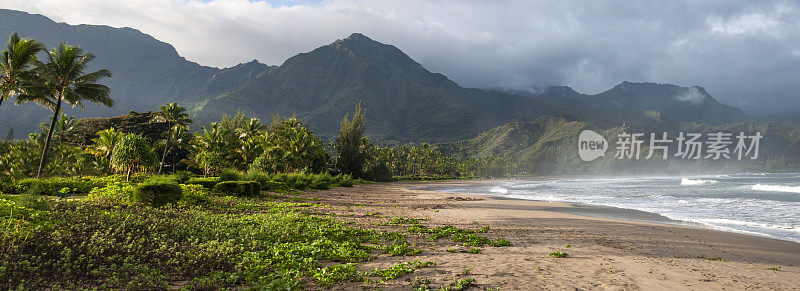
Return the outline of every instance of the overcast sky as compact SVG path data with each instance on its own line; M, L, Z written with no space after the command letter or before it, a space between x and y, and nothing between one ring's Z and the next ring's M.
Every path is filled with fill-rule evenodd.
M507 1L379 1L375 0L313 1L272 1L216 0L205 1L159 0L114 1L109 0L0 0L0 7L42 14L59 22L133 27L171 44L187 59L206 65L224 67L255 59L268 64L278 65L295 54L308 51L358 31L378 41L395 45L432 71L442 73L465 87L510 87L519 88L558 85L570 86L583 93L597 94L625 80L702 86L720 101L757 114L800 111L800 3L788 1Z

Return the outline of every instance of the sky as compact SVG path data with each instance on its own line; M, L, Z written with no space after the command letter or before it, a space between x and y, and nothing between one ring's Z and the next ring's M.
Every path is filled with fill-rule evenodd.
M204 65L226 67L255 59L276 66L290 57L359 32L381 42L395 45L431 71L444 74L464 87L522 89L558 85L569 86L582 93L593 94L604 91L623 81L669 83L685 86L701 86L720 101L756 115L800 113L800 1L705 1L701 0L671 1L545 1L413 0L391 1L372 0L312 1L282 0L276 1L218 0L191 1L183 0L143 0L127 1L105 0L0 0L0 7L44 15L56 21L72 24L95 24L135 28L173 45L182 56Z

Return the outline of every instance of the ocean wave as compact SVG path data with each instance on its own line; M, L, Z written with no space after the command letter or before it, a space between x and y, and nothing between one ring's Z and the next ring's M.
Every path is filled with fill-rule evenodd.
M796 193L800 193L800 186L794 186L776 185L772 185L756 184L751 187L752 190L761 191L781 192Z
M687 186L709 185L719 183L719 181L709 179L703 180L704 179L694 180L686 178L682 178L681 181L680 185Z
M502 194L506 194L508 193L508 189L504 187L500 186L496 186L489 189L489 192Z

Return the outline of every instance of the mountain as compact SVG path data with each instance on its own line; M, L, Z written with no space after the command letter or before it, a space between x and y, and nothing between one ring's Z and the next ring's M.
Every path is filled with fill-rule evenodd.
M675 85L625 82L605 92L595 95L585 95L563 86L529 92L464 88L441 74L430 72L396 47L378 42L358 33L288 59L281 66L270 66L254 61L222 69L205 66L183 59L172 46L134 29L92 25L71 25L55 22L43 16L8 10L0 10L0 36L16 31L24 37L33 37L52 47L61 41L78 45L97 56L90 69L108 68L115 76L105 82L111 89L116 105L112 108L87 105L85 113L79 109L67 110L67 114L79 117L110 117L133 111L143 112L157 109L166 102L177 102L191 110L196 127L240 111L267 121L276 113L297 116L325 139L336 134L341 118L361 102L366 111L367 135L378 141L419 142L452 142L474 137L482 132L512 121L530 121L545 115L574 119L604 120L615 125L631 122L653 126L678 126L681 122L694 121L716 124L747 119L741 111L718 102L700 87L680 87ZM0 131L13 127L17 133L35 131L39 124L46 121L50 113L32 104L13 106L10 101L0 108Z
M530 92L515 92L532 97L559 100L568 104L588 109L597 108L615 108L627 110L658 112L671 121L676 122L685 122L692 121L717 124L742 121L748 119L745 113L739 109L728 106L719 102L699 86L683 87L671 84L643 83L637 83L625 81L606 91L595 95L586 95L577 92L568 87L562 86L550 87L543 90Z
M611 121L582 119L574 120L558 117L544 116L535 120L520 122L510 122L484 132L473 138L457 142L438 144L439 149L451 155L477 157L484 156L505 156L514 161L514 172L544 175L559 174L635 174L643 172L651 173L674 174L686 173L707 174L711 171L718 172L745 172L759 171L782 172L800 170L800 127L776 122L762 123L751 121L714 125L692 122L683 123L676 127L669 125L643 124L632 122L621 124ZM660 134L667 131L669 138L674 139L679 132L704 134L720 132L736 134L743 132L752 135L759 131L763 137L758 148L759 156L755 161L747 158L740 161L736 159L721 159L716 161L707 159L693 160L685 160L672 156L666 161L659 159L647 160L650 133ZM590 162L583 162L578 155L578 137L582 131L587 129L600 133L609 143L606 155ZM619 133L644 133L644 142L641 151L642 155L640 160L620 159L615 158L617 138ZM677 143L673 142L669 146L671 155L677 150ZM735 144L735 137L734 144L730 145L731 151Z
M173 47L137 30L129 28L116 28L98 25L70 25L63 23L57 23L43 16L12 10L0 9L0 36L7 36L16 31L23 37L31 37L43 42L49 50L61 42L83 47L85 51L96 55L96 59L90 63L90 70L107 69L112 72L113 77L102 82L111 88L111 96L117 104L111 108L101 107L87 104L85 113L78 108L65 111L69 114L80 117L104 116L112 116L126 113L131 110L142 111L152 110L169 101L175 101L185 105L189 105L209 96L217 95L236 87L270 69L267 65L252 62L225 69L212 68L189 61L179 55ZM30 132L36 129L41 122L45 122L51 113L33 104L14 106L9 102L0 107L0 131L12 127L18 132Z
M365 109L368 133L376 138L406 141L450 141L474 135L481 131L506 121L524 116L535 116L541 113L540 109L526 104L528 100L500 93L488 93L482 90L463 88L443 75L430 72L394 46L377 42L361 34L357 33L307 53L298 54L268 73L249 81L240 88L213 98L194 111L199 120L214 120L223 113L240 110L248 114L264 118L276 113L287 115L295 114L322 135L333 135L338 129L342 116L351 113L358 102L362 102Z

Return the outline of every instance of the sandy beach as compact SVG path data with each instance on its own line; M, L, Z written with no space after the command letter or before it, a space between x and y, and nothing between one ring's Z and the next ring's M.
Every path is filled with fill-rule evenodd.
M436 266L419 270L401 280L375 285L384 289L408 289L415 277L430 280L432 285L439 286L460 278L474 278L479 289L522 290L548 289L565 290L593 289L610 290L726 290L759 289L800 290L800 244L792 242L719 231L646 222L582 216L559 211L572 206L568 204L503 199L481 195L452 194L434 191L416 190L432 183L399 182L361 185L309 193L317 202L329 205L325 210L340 219L369 228L402 232L407 226L385 224L393 217L425 219L421 223L428 227L448 225L475 230L483 226L491 226L486 236L492 239L505 238L514 244L507 247L485 247L480 255L462 252L466 248L448 240L428 241L421 237L408 237L423 252L415 256L395 257L384 255L361 265L365 269L389 266L402 261L435 261ZM554 258L547 255L559 250L570 255L566 258ZM443 186L475 182L435 182ZM360 289L364 286L349 286L345 288Z

